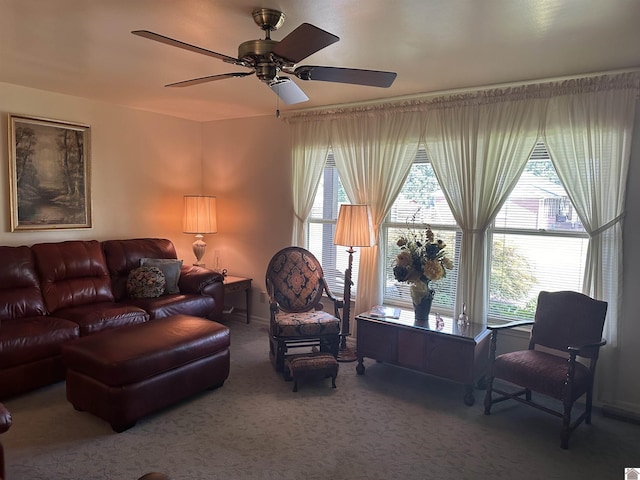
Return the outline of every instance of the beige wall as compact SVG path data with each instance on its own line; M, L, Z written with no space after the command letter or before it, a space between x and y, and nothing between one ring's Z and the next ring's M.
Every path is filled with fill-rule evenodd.
M261 294L265 289L264 277L267 265L272 255L280 249L291 244L291 236L293 212L292 205L290 143L287 124L273 116L206 123L203 128L204 176L207 191L218 196L218 233L208 237L207 263L216 264L212 256L218 253L220 267L228 269L230 274L253 278L253 314L265 320L269 317L268 306Z
M171 238L178 248L178 256L190 262L193 258L190 246L194 238L181 232L182 195L197 193L216 195L218 199L218 234L206 236L208 248L204 259L208 266L214 266L218 256L220 268L227 268L231 274L253 278L254 320L267 321L268 309L260 294L264 289L264 274L268 261L277 250L290 244L292 220L290 142L286 123L271 116L202 124L81 99L0 83L0 160L0 188L3 204L0 214L0 245L14 245L68 239L99 239L156 236ZM9 233L7 113L24 114L91 124L92 130L92 183L94 227L90 230L26 233ZM640 297L636 289L640 281L640 254L636 239L640 237L640 189L633 186L640 184L640 120L637 125L629 177L624 239L625 253L621 346L613 352L617 366L615 373L604 376L599 386L605 390L597 397L614 406L640 414L640 381L636 371L640 361ZM267 353L267 342L265 337L265 360Z
M17 245L69 239L103 239L150 236L167 237L175 242L181 256L192 259L191 244L194 238L181 232L182 195L200 192L202 125L198 123L53 93L0 83L0 126L2 133L0 142L0 190L2 197L2 207L0 211L0 245ZM93 207L93 229L28 232L10 232L8 177L8 152L7 117L9 113L48 118L91 125L91 191Z

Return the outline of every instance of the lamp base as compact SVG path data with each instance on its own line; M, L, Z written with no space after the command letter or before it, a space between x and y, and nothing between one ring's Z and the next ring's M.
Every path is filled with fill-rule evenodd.
M338 352L337 361L345 363L349 362L353 362L357 360L355 340L354 340L349 337L342 339L341 345Z
M201 261L205 253L206 247L207 246L203 239L203 235L197 233L196 238L192 245L193 252L196 258L196 263L195 261L194 266L200 266L204 267L204 263Z

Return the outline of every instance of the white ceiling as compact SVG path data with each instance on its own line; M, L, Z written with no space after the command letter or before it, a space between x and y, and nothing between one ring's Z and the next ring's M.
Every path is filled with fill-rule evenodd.
M456 89L640 67L640 0L179 0L177 0L0 0L0 81L114 103L188 119L203 121L275 114L277 96L253 75L182 88L164 88L165 84L204 76L244 70L222 61L132 35L131 30L145 29L236 58L240 42L264 37L250 15L256 7L269 7L285 12L285 24L271 36L278 41L305 21L339 36L341 40L302 61L299 65L320 65L394 71L399 75L389 89L314 81L296 81L311 101L278 108L287 111Z

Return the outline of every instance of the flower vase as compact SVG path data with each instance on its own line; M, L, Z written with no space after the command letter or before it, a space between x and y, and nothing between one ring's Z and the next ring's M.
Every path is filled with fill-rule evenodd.
M418 321L422 321L426 322L428 319L432 303L435 293L436 292L429 287L429 283L421 281L411 286L410 290L414 308L415 320Z

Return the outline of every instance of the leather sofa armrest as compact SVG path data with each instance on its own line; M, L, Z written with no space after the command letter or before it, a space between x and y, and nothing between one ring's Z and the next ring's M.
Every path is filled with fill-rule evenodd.
M0 403L0 433L6 432L11 426L12 422L12 418L10 413L4 405Z
M186 293L192 293L207 294L208 287L216 283L223 283L223 276L219 273L203 267L195 266L183 266L181 272L178 285L181 292Z
M214 308L209 317L211 320L218 321L222 320L224 305L224 278L222 274L203 267L193 266L183 266L178 284L181 293L187 293L204 295L212 297L215 303Z

